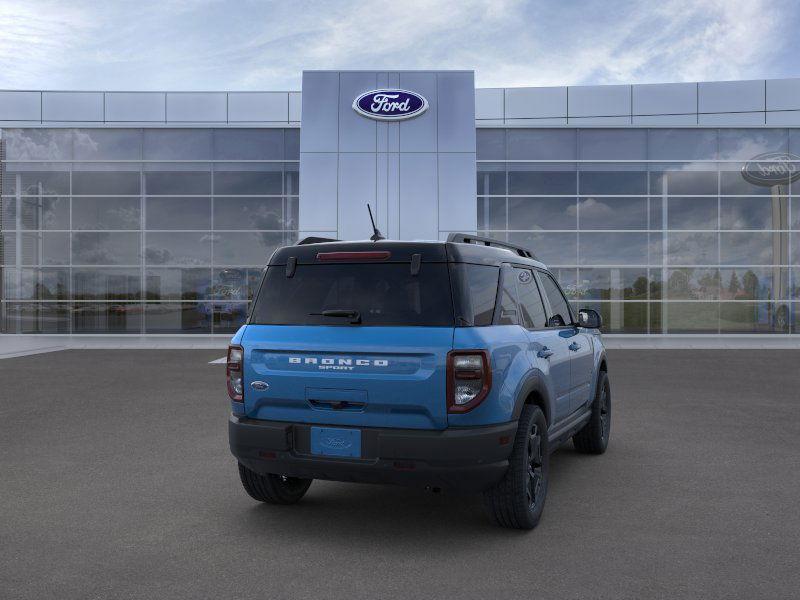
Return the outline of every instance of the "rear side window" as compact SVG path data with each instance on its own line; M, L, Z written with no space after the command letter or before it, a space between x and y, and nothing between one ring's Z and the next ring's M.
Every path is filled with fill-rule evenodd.
M563 326L571 324L572 320L568 303L552 277L546 273L540 273L541 280L544 292L550 304L551 310L550 319L551 321L550 326Z
M457 320L457 325L476 326L486 326L492 324L498 284L499 267L494 266L457 263L451 265L451 279L453 287L453 295Z
M525 327L533 329L537 329L545 327L546 323L546 315L541 295L533 273L528 269L514 268L516 274L518 295L520 307L522 314L522 321Z
M320 315L324 311L359 311L362 326L452 326L454 321L447 265L443 263L423 263L417 275L411 275L410 265L406 263L342 264L298 265L292 277L287 277L285 266L270 266L254 306L250 322L254 324L277 325L347 325L348 319Z

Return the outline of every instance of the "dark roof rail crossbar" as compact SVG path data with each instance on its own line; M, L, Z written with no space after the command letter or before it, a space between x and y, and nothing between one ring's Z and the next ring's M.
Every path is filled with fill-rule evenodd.
M530 250L525 247L489 238L469 234L459 233L449 233L447 240L448 242L473 244L508 249L522 257L529 258L536 260L536 256Z
M302 245L319 243L332 242L336 242L341 240L330 238L320 237L314 236L310 236L304 238L296 243L296 245Z

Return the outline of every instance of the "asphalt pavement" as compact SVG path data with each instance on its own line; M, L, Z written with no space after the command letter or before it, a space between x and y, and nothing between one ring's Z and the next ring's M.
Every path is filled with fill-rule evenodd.
M71 350L0 360L0 598L62 599L251 598L445 598L498 600L504 598L788 598L800 595L800 350L617 350L609 352L613 402L612 440L606 455L586 457L565 446L552 457L549 495L541 523L533 532L508 531L488 524L478 497L385 486L316 482L297 506L277 507L256 504L242 491L227 445L227 402L223 366L207 363L222 354L214 350Z

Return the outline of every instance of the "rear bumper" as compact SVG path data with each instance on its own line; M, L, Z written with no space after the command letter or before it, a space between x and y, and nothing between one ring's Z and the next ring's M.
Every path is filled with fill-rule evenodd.
M452 428L439 431L377 428L361 428L361 459L353 459L312 455L310 451L310 425L250 419L232 414L229 420L229 440L232 453L245 466L258 473L273 473L297 477L369 483L390 483L413 486L427 486L468 491L483 490L498 482L506 472L517 426L516 422L473 428Z

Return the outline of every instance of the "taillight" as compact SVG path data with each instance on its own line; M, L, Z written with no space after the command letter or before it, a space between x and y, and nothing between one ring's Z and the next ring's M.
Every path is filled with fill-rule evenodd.
M243 347L232 345L228 347L226 374L228 394L232 400L239 402L243 402Z
M487 350L456 350L448 353L447 360L447 399L448 413L461 413L470 411L482 402L488 394L491 386L491 372L489 356Z

